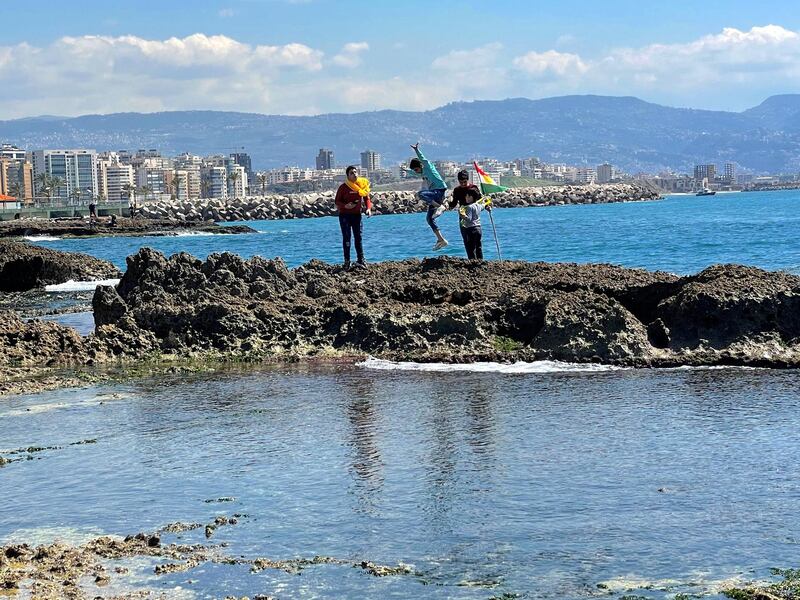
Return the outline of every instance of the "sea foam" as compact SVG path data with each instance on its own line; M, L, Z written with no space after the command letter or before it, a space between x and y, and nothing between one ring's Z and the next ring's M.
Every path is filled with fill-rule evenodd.
M45 286L45 291L50 292L60 292L83 291L93 291L98 285L111 286L115 286L119 283L120 279L105 279L107 280L84 281L79 281L69 280L66 282L59 284L53 284Z
M462 364L438 363L396 362L369 357L356 365L367 369L384 370L397 370L431 372L485 372L517 374L557 373L566 372L605 372L623 370L623 367L590 363L571 363L555 361L516 362L512 363L483 362L467 363Z
M33 242L52 241L59 241L61 238L53 236L43 235L36 235L34 236L24 236L25 240Z

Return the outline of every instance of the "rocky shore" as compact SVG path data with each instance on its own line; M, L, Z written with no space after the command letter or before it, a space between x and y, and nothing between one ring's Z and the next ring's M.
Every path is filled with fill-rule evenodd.
M243 258L227 253L210 255L204 262L182 252L169 258L147 247L128 259L127 269L118 286L98 286L92 301L96 331L83 339L70 328L52 322L24 321L10 311L0 315L0 370L5 381L0 392L19 391L20 369L71 368L143 361L208 360L358 360L368 355L389 360L464 362L553 360L635 367L738 365L780 368L800 368L800 276L737 265L718 265L687 277L608 265L531 263L522 261L474 262L448 257L382 263L351 271L315 260L290 271L280 259Z
M196 220L188 222L164 215L163 217L133 218L119 217L113 226L108 218L102 218L94 224L83 218L35 219L20 219L8 221L0 221L0 238L36 236L75 237L110 236L138 236L171 235L185 232L223 234L254 233L254 229L243 225L222 227L213 223Z
M119 278L122 274L111 262L85 254L63 252L30 244L8 240L0 240L0 292L16 292L46 287L46 285L62 283L72 280L80 281L103 280Z
M689 277L604 265L553 264L521 262L473 262L447 257L376 264L364 270L345 272L340 266L314 261L290 271L281 260L246 259L230 254L212 255L204 262L184 253L168 258L147 248L128 259L128 268L118 287L98 287L93 300L97 333L90 343L99 351L116 356L140 357L150 353L218 352L223 354L292 357L324 354L369 355L398 360L462 362L484 360L552 360L605 363L619 366L738 365L781 367L800 367L800 277L736 265L715 266Z
M161 576L201 570L210 564L225 565L237 570L239 578L257 574L268 569L297 574L318 565L330 565L357 569L372 577L411 576L428 583L407 564L381 565L368 560L350 560L327 556L284 559L264 557L247 558L225 554L225 545L182 542L184 535L195 530L204 530L207 540L219 526L236 525L248 515L235 514L231 516L218 515L204 527L202 523L171 523L154 532L142 532L126 536L101 536L77 545L59 541L35 546L24 543L13 543L0 546L0 596L16 597L20 592L29 591L31 598L80 600L111 597L101 593L114 583L116 589L112 598L119 600L171 597L155 585L145 587L142 582L143 575ZM275 600L273 596L257 593L251 600ZM226 596L226 600L250 600L250 597ZM172 537L175 541L166 544L164 537Z
M309 194L273 195L236 199L204 199L192 202L171 201L147 204L142 207L142 215L148 219L175 219L182 222L210 220L217 221L232 221L265 220L318 217L335 215L334 191ZM601 185L516 188L493 196L496 207L548 206L570 204L590 204L632 201L651 200L659 198L659 193L650 188L634 184L606 184ZM416 198L414 191L388 191L373 193L374 214L398 214L420 212L426 207Z

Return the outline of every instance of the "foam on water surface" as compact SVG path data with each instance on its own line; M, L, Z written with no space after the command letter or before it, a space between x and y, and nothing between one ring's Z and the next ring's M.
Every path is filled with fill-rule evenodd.
M48 285L45 287L45 291L50 292L90 291L93 291L98 285L111 286L115 286L119 283L120 279L112 279L88 281L79 281L69 280L65 283Z
M396 370L434 372L486 372L516 374L554 373L571 372L606 372L623 370L623 367L590 363L570 363L554 361L521 362L509 363L487 362L478 362L465 364L435 363L400 362L378 359L369 356L365 361L356 364L360 367L379 370Z

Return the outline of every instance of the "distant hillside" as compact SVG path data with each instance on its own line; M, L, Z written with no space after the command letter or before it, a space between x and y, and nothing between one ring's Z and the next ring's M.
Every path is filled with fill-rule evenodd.
M127 113L82 116L75 118L45 117L0 121L0 140L15 143L28 149L78 147L106 150L156 148L168 156L187 151L199 154L228 153L243 147L251 155L255 168L270 168L290 164L311 165L320 146L334 149L338 164L357 161L360 152L368 147L381 152L387 164L409 157L408 144L419 139L431 158L462 160L485 156L507 159L538 155L543 161L593 165L608 161L630 172L668 168L689 171L695 163L730 161L757 172L795 172L800 170L800 95L773 96L757 107L738 113L665 107L631 97L569 96L532 100L519 98L499 101L456 102L427 112L387 111L296 117L213 111L179 111L147 114Z

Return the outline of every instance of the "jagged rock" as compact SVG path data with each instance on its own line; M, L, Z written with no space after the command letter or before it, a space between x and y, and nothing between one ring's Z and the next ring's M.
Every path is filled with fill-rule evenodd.
M227 253L212 255L204 262L184 254L168 258L144 248L128 260L129 267L115 294L101 287L93 300L101 323L90 343L99 352L137 356L148 350L179 353L212 350L233 355L304 356L327 350L397 359L462 361L552 359L630 365L670 366L676 364L769 364L800 367L800 322L798 318L798 277L739 267L717 267L690 278L606 265L549 264L512 261L490 263L443 257L382 263L352 273L316 260L290 271L281 260L246 259Z
M65 282L71 280L99 280L120 277L120 271L110 262L84 254L63 252L25 243L6 240L0 240L0 291L22 291Z

